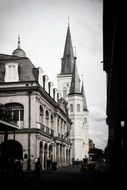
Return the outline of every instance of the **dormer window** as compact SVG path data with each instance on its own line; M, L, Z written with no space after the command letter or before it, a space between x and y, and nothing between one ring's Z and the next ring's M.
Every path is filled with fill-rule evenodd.
M18 67L18 63L10 62L12 63L6 63L5 66L5 82L15 82L19 81Z

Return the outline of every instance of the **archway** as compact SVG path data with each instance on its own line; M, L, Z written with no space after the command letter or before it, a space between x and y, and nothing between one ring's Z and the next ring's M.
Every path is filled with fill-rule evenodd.
M12 140L8 140L6 141L1 143L0 148L0 153L1 157L0 159L1 169L6 169L8 170L11 166L14 159L19 159L19 160L23 159L23 150L22 146L18 141Z

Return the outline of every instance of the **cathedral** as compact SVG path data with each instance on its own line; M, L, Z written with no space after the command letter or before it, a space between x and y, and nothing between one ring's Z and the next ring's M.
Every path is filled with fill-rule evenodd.
M72 148L71 154L72 160L84 160L82 159L88 157L89 145L89 112L87 108L86 98L85 93L84 86L84 82L83 80L81 85L77 67L77 59L74 55L73 47L72 42L70 30L70 26L68 25L66 38L64 50L63 57L61 60L61 70L60 74L57 75L57 83L58 89L61 94L63 98L65 98L68 103L69 113L69 117L71 118L72 124L71 136Z
M88 142L89 138L89 112L87 108L84 86L84 82L81 83L78 73L76 59L74 55L70 31L70 27L68 25L64 52L61 65L61 72L57 76L57 88L53 88L53 82L50 81L48 76L46 75L41 67L36 68L27 56L25 52L21 47L20 37L18 37L18 46L12 53L12 55L0 54L0 156L0 161L1 159L0 168L5 167L15 158L23 160L23 170L28 169L29 170L34 169L36 159L40 158L43 170L47 168L47 159L49 159L59 167L70 165L74 159L80 161L84 158L88 157L89 146ZM9 130L4 126L10 126Z

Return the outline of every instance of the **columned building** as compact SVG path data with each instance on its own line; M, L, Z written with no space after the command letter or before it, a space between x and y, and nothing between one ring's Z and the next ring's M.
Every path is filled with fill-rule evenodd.
M4 120L16 125L18 129L15 132L15 141L21 144L22 154L21 159L23 159L23 169L34 169L34 166L36 158L40 157L43 169L45 169L47 163L46 161L48 157L59 166L69 165L71 161L71 144L70 139L71 121L68 114L67 103L65 99L61 97L59 91L55 88L53 88L53 84L45 74L41 68L36 68L21 48L20 43L20 36L18 39L18 45L17 49L13 51L12 55L0 54L0 102L4 107L4 112L5 116ZM13 132L9 131L8 134L8 140L14 140L14 136ZM4 143L4 136L1 130L0 135L0 144ZM19 155L14 154L10 158L8 154L9 159L13 159Z
M64 50L63 57L61 60L61 70L60 74L57 75L57 83L58 89L61 94L62 97L65 98L68 103L69 113L69 115L72 121L71 139L72 145L72 150L71 154L72 160L77 160L77 158L80 162L84 158L88 157L89 145L89 112L87 108L86 98L85 93L84 86L84 82L83 80L81 85L80 78L78 73L77 64L77 59L74 55L71 36L70 29L68 25Z

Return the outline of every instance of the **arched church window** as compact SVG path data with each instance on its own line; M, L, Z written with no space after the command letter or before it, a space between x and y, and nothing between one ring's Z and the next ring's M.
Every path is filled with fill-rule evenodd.
M84 123L87 123L87 118L85 116L84 121Z
M73 104L71 104L70 107L70 112L73 112Z
M66 88L63 88L63 96L65 99L67 95L67 91Z
M77 112L80 112L80 104L77 104Z
M5 115L6 121L11 122L9 123L13 123L19 126L19 127L23 127L24 115L24 106L22 104L16 103L9 103L5 104Z
M19 81L18 67L18 63L12 62L10 63L6 63L5 66L5 82L15 82Z

